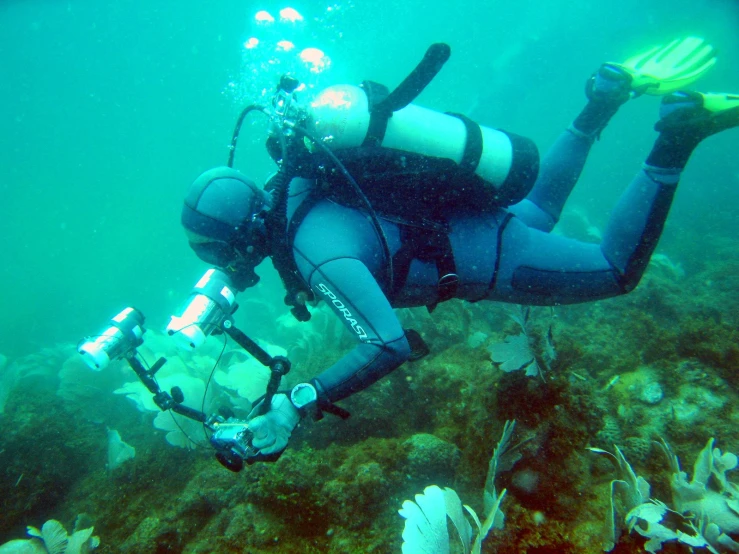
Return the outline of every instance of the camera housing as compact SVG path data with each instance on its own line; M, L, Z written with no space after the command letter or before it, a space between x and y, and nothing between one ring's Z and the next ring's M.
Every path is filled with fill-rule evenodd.
M231 417L225 420L217 421L212 422L211 426L213 433L210 438L210 442L216 451L216 458L223 466L232 471L239 472L243 468L244 460L256 456L259 452L252 444L253 434L249 428L247 421Z

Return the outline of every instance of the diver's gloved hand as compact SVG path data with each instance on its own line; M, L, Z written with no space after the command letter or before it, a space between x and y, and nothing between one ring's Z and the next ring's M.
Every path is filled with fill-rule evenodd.
M262 403L258 404L248 416L250 430L253 434L252 445L259 450L259 455L268 456L280 453L285 449L292 432L300 420L300 415L289 399L285 394L279 393L273 396L270 409L266 414L258 416Z

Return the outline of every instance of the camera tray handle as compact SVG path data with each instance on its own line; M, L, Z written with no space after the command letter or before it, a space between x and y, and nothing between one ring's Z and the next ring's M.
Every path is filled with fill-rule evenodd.
M281 378L289 372L291 367L290 361L285 356L271 356L261 347L244 333L235 327L229 318L223 322L223 331L241 346L245 350L264 366L269 368L271 373L264 398L260 408L260 415L266 414L270 409L272 398L279 389Z

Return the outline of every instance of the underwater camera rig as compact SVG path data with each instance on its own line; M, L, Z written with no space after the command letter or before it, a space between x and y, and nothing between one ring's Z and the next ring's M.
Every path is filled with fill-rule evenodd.
M148 370L136 349L144 342L144 315L137 309L128 307L111 319L107 327L100 334L82 340L77 349L90 369L101 372L111 361L122 359L126 361L146 388L152 393L155 404L163 411L171 410L185 417L202 423L211 434L208 441L216 451L215 457L227 469L237 472L243 469L245 460L249 465L256 461L276 461L281 453L267 456L262 455L251 445L253 436L247 421L235 417L229 408L208 416L203 412L184 405L184 396L180 388L175 386L168 392L161 389L155 377L167 360L161 356ZM284 375L289 372L291 365L287 357L270 355L248 336L233 325L232 315L237 308L227 275L215 269L209 269L196 285L180 316L173 316L166 333L175 338L181 348L192 351L201 345L209 334L225 333L263 365L270 369L270 377L264 397L258 408L258 415L266 413Z
M312 298L312 293L297 276L285 233L277 232L286 227L289 183L299 172L306 153L321 152L332 163L368 214L388 261L388 282L393 282L393 266L387 239L375 210L357 182L329 146L336 148L363 144L384 145L384 135L402 137L398 147L412 152L418 146L406 141L417 134L416 120L426 120L428 112L417 113L410 104L435 77L450 56L449 46L434 43L414 70L392 91L369 81L362 84L363 90L328 87L317 104L305 105L297 100L296 93L301 89L299 81L288 75L282 75L269 106L254 104L245 107L237 120L232 137L227 165L232 168L242 124L249 113L257 112L267 116L270 121L267 149L280 168L268 185L274 203L266 222L272 238L272 260L287 290L286 303L299 321L306 321L311 317L305 303ZM216 459L229 470L239 472L247 462L278 460L280 453L264 457L252 444L253 435L246 420L236 418L230 409L211 415L184 405L184 396L180 388L175 386L169 392L161 390L155 375L167 361L163 356L147 369L136 349L144 342L144 314L129 306L114 317L100 334L82 340L77 349L91 370L101 371L113 360L124 359L153 396L154 402L163 411L169 410L201 423L210 433L209 442L216 451ZM174 338L180 348L193 352L212 334L226 334L271 371L266 391L258 406L257 416L266 413L284 375L289 372L291 365L287 357L270 355L248 336L234 326L232 315L237 308L233 287L228 275L212 267L197 282L179 317L173 315L166 332ZM345 117L344 108L348 105L363 106L361 113L353 112L352 131L346 136L340 135ZM475 153L480 158L482 147L479 140L470 142L477 149L450 147L465 154L455 162L469 164L468 158ZM426 353L427 348L418 334L410 330L407 334L416 352ZM505 176L519 165L515 155L495 171ZM350 416L348 412L329 403L325 410L344 419ZM464 132L456 138L461 140L474 125L466 121L456 126ZM437 155L454 158L441 140ZM396 129L388 122L393 115L406 123ZM446 126L441 126L438 135L443 138L448 135ZM451 116L444 116L445 125L458 120ZM506 137L503 150L512 150ZM322 122L325 127L316 130L315 124ZM365 137L355 144L359 135ZM354 99L347 105L346 98Z

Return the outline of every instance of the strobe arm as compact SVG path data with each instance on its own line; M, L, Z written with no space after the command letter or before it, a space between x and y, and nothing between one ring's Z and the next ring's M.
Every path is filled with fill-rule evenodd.
M136 350L125 357L130 366L144 385L154 396L154 403L163 411L171 410L187 418L203 423L207 420L207 416L202 412L183 405L184 395L179 387L173 387L171 393L162 390L154 378L155 373L166 363L166 358L160 357L149 370L145 368L137 356Z

